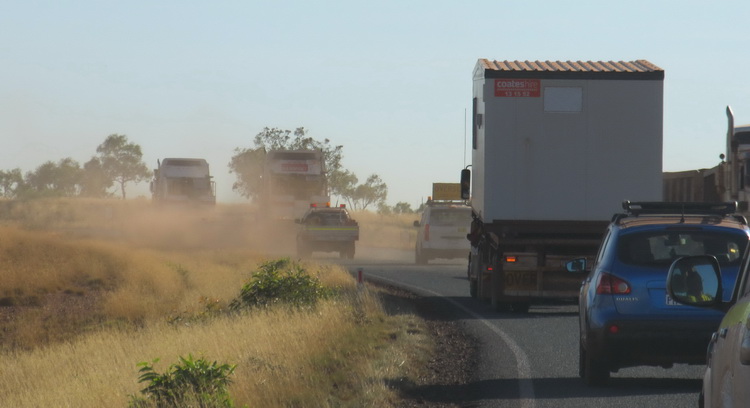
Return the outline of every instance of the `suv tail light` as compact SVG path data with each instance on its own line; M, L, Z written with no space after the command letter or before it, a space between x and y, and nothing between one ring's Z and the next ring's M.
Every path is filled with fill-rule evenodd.
M605 272L600 274L596 289L596 294L628 294L631 292L631 288L628 282L613 275Z
M425 224L424 229L423 240L425 241L429 241L430 236L429 229L430 231L430 226L429 224Z

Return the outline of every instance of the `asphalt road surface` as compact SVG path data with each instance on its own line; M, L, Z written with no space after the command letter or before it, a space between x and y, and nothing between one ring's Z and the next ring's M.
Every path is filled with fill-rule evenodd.
M470 384L458 387L453 395L466 396L461 405L469 407L517 407L530 408L555 407L696 407L704 367L681 365L668 369L649 367L627 368L613 374L609 385L597 388L586 387L578 376L578 305L533 305L528 314L493 312L488 305L479 302L469 296L464 260L436 260L425 266L414 265L414 256L412 251L384 250L358 247L357 259L349 260L320 257L346 266L355 276L360 268L366 281L380 281L407 289L422 296L435 297L447 303L445 318L458 320L468 333L480 340L480 357L473 380Z

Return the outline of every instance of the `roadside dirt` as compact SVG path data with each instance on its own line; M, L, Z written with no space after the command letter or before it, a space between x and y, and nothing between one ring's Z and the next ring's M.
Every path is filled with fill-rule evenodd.
M478 356L478 344L476 339L465 333L461 322L453 318L455 311L450 311L447 303L434 298L423 298L405 290L390 287L381 287L384 291L383 300L387 308L393 311L403 309L415 311L426 323L429 331L436 344L436 352L428 363L424 375L415 382L401 380L392 382L391 386L399 390L402 400L396 407L401 408L427 407L446 408L468 408L477 406L476 401L467 394L471 387L473 372Z

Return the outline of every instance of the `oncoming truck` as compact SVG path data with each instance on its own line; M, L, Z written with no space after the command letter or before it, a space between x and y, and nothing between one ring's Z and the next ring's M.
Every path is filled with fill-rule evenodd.
M165 203L190 203L214 205L216 203L215 184L210 173L207 160L199 158L166 158L161 161L157 160L157 167L154 171L154 178L150 186L153 201L158 204Z
M261 205L266 215L274 219L295 219L301 217L312 203L323 205L331 200L328 194L324 153L320 150L269 150L266 155L263 177L262 192L260 196Z
M594 258L609 220L624 200L662 201L663 70L645 60L625 62L499 61L479 59L473 72L472 164L461 172L461 198L470 199L473 219L468 237L471 244L467 273L471 295L491 303L494 308L526 312L533 303L543 301L576 300L585 272L568 272L563 265L573 258Z

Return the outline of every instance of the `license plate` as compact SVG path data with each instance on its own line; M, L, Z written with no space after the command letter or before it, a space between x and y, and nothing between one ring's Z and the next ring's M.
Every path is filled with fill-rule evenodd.
M666 294L665 295L665 304L669 306L679 306L680 304L671 298L668 293Z
M513 272L505 271L504 276L505 289L516 290L535 290L537 287L537 275L535 271Z

